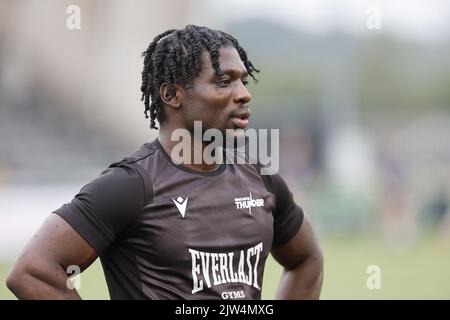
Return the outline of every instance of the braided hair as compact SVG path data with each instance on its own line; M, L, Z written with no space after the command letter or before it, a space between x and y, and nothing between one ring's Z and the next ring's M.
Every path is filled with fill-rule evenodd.
M167 87L168 98L171 99L175 94L175 85L181 84L187 89L191 88L191 80L199 75L201 71L201 55L203 50L207 50L210 54L213 67L217 76L222 76L224 72L220 69L219 60L219 51L221 47L230 46L234 47L237 51L249 75L257 82L257 80L254 76L254 72L259 72L248 59L246 51L241 47L236 39L223 31L215 30L202 26L188 25L183 29L173 29L166 31L155 37L148 47L142 54L144 58L144 66L142 72L142 84L141 86L142 96L141 100L144 101L145 109L144 114L147 119L150 112L150 128L158 129L155 124L155 119L161 124L164 120L162 111L163 107L162 100L160 96L160 88L164 83Z

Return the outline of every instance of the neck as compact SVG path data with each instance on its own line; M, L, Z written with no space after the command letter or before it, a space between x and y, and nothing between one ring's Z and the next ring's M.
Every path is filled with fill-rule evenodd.
M201 141L195 141L194 135L190 133L190 154L191 156L189 161L183 161L181 164L186 167L195 171L204 172L209 172L217 170L220 165L215 163L211 164L204 163L203 154L206 144ZM165 151L168 155L172 157L172 151L175 146L181 142L179 141L171 141L172 132L175 131L167 126L161 126L159 130L158 140ZM199 163L198 159L194 159L195 152L199 152L194 148L197 144L197 148L201 148L201 163ZM180 156L184 156L181 153Z

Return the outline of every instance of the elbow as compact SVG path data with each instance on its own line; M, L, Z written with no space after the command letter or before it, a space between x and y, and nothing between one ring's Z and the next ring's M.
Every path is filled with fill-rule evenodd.
M10 270L10 271L6 279L6 285L9 290L16 295L19 290L19 288L24 285L22 284L26 281L24 280L26 277L26 273L23 268L19 268L15 266Z
M319 246L318 246L313 249L315 250L310 251L309 254L304 257L294 268L296 267L300 267L305 264L308 265L313 265L315 269L316 270L321 272L319 273L323 273L324 265L324 254L322 250Z
M23 292L27 291L30 281L33 277L33 271L35 268L33 263L27 259L22 258L17 261L12 268L9 273L6 279L6 286L16 297L20 298Z
M6 287L11 291L15 290L14 289L15 284L15 280L13 276L10 273L7 277L6 282Z
M315 267L315 282L317 290L315 296L318 300L320 298L320 294L322 287L324 275L324 254L321 248L318 248L317 253L316 251L313 255L313 259Z
M318 277L323 278L324 268L324 254L322 249L318 246L310 256L310 258L313 263L316 267L317 273L318 273Z
M319 246L317 250L314 254L316 261L317 259L317 264L319 265L321 270L323 271L324 265L324 255L323 251Z
M311 268L317 276L318 278L322 278L323 277L324 269L324 254L322 250L318 245L314 250L313 250L302 260L293 268Z

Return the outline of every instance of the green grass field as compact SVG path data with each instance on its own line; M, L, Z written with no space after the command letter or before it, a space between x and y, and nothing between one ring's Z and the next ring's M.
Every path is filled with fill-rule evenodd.
M407 248L396 248L374 238L353 236L355 237L328 237L321 241L325 254L325 274L321 299L450 299L450 246L436 241L427 237L423 238L415 244ZM80 294L85 299L109 299L100 263L98 259L91 267L82 274ZM274 298L277 285L282 270L273 259L269 258L265 270L262 299L270 299ZM367 277L366 270L369 265L378 265L381 270L381 289L369 290L366 285ZM13 299L14 297L7 289L5 285L5 278L11 263L0 263L0 299Z

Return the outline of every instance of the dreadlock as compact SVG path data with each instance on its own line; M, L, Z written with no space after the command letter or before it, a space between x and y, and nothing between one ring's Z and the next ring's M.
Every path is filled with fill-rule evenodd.
M253 72L259 72L248 59L246 51L241 47L236 39L225 32L204 27L192 25L188 25L182 30L173 29L166 31L155 37L148 47L142 54L144 58L144 65L142 73L142 84L141 86L142 96L141 100L144 101L145 109L144 114L147 119L150 112L150 128L158 129L155 124L155 118L161 124L164 120L162 111L163 107L160 95L160 88L164 83L167 87L169 99L173 97L175 93L174 86L182 83L186 89L191 88L191 80L199 75L201 71L201 55L203 50L207 50L210 54L213 67L217 76L222 76L224 72L220 69L219 60L219 51L221 47L228 46L232 46L237 50L242 61L249 75L257 82Z

